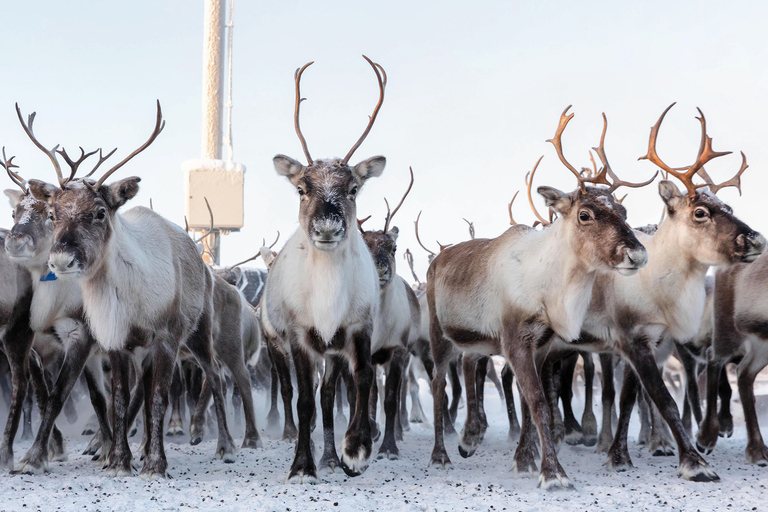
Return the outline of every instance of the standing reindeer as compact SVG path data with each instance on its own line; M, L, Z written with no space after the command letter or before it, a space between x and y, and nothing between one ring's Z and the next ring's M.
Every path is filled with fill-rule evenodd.
M602 273L617 272L630 276L647 263L647 253L619 213L618 206L610 192L625 183L617 179L611 190L585 186L587 182L596 182L574 171L580 187L569 194L550 187L540 187L536 190L559 216L547 230L538 231L522 226L514 226L495 239L476 239L450 247L440 253L431 264L427 278L431 344L435 365L435 375L433 380L435 444L430 464L445 467L451 466L443 438L443 403L446 365L456 350L486 355L503 354L517 376L525 405L538 428L542 451L540 486L546 488L557 486L572 487L557 458L550 428L550 412L539 377L541 361L536 352L544 353L554 335L569 341L578 337L589 302L595 278ZM465 426L461 441L466 446L477 445L482 426L476 422ZM535 467L532 460L522 460L522 441L515 456L515 472L526 472ZM557 148L563 121L553 141ZM527 416L523 414L524 429Z
M54 243L47 263L58 279L78 279L82 290L84 312L91 331L101 348L110 354L114 424L113 440L105 473L117 476L131 474L131 452L128 445L126 416L129 402L129 353L146 363L143 376L146 444L141 475L149 478L166 477L167 462L163 444L163 422L168 403L168 392L179 347L183 342L195 356L209 380L216 405L219 433L217 455L227 461L234 461L235 447L227 428L222 389L212 362L212 276L200 257L194 244L182 229L145 207L136 207L121 215L117 210L138 193L140 177L130 177L105 186L106 179L151 144L164 128L159 101L155 128L145 143L95 181L88 179L69 183L62 188L37 180L29 180L30 190L36 199L48 202L54 225Z
M80 287L76 281L56 279L48 268L47 262L53 243L54 224L49 217L47 204L32 197L20 176L8 168L7 173L22 191L5 190L14 210L15 223L5 242L5 250L11 259L29 270L32 277L33 295L31 306L31 326L35 333L35 343L50 351L63 353L62 364L48 399L41 411L41 424L33 444L15 471L26 473L46 472L49 458L48 443L56 420L80 375L84 371L100 429L99 444L104 447L103 455L111 441L111 430L107 416L106 397L102 382L101 358L94 340L86 324ZM26 125L17 106L17 113L24 130L34 143L48 155L54 165L61 188L71 181L81 163L96 151L86 154L83 150L78 161L71 160L64 149L59 151L71 168L69 178L63 178L54 150L49 151L34 137L33 126L34 114L30 115ZM66 455L56 435L53 440L53 450L49 456L54 460L66 460ZM111 155L99 160L99 165Z
M337 354L349 360L353 368L356 391L355 412L342 444L340 465L349 476L356 476L366 470L371 453L371 427L368 415L370 387L374 376L371 365L371 336L379 306L378 276L367 246L356 227L356 199L359 191L368 179L382 175L386 161L383 156L372 157L351 168L349 160L372 128L384 98L386 75L381 66L364 57L374 70L379 86L379 100L361 137L343 159L312 160L299 126L300 86L301 75L312 62L296 71L295 127L308 162L307 167L285 155L276 155L273 160L278 174L287 177L296 188L300 198L299 220L301 227L288 241L274 262L265 290L264 305L266 309L265 327L270 334L279 336L290 348L296 369L299 395L298 403L299 431L295 455L287 480L315 482L317 478L310 437L310 426L315 407L313 389L314 371L313 358Z

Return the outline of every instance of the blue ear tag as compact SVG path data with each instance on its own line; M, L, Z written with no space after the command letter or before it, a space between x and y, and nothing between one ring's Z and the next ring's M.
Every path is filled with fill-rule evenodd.
M57 278L54 272L50 271L47 275L43 276L40 277L40 281L43 282L49 281L53 281L57 280Z

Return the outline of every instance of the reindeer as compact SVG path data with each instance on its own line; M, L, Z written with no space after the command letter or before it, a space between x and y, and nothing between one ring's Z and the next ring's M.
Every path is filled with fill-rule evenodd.
M10 259L29 270L32 278L33 296L31 306L31 326L35 333L35 344L47 351L62 353L62 363L49 397L41 411L41 424L34 443L14 471L24 473L41 473L48 470L48 444L55 422L79 377L84 370L91 398L100 428L99 445L106 448L111 442L111 430L108 419L100 356L97 345L88 328L83 313L82 296L78 282L70 280L58 280L48 268L47 262L53 243L54 224L49 217L47 204L32 197L23 179L6 164L6 169L11 179L22 191L5 190L14 211L15 224L5 240L5 249ZM17 114L24 130L36 146L52 160L61 188L73 179L80 164L94 152L86 154L82 149L79 160L73 161L64 149L59 151L71 168L70 177L64 178L56 157L56 148L49 151L38 141L33 132L34 112L25 124L17 104ZM53 439L51 460L66 460L66 451L58 444L58 435ZM112 154L109 154L99 160L98 167Z
M538 231L522 226L514 226L495 239L477 239L453 246L441 252L431 264L427 275L431 346L435 364L435 376L433 380L435 443L430 464L449 468L450 462L443 440L443 401L445 370L448 362L456 350L486 355L503 354L515 372L523 397L538 428L542 447L542 458L539 485L544 488L556 486L571 487L571 483L558 462L550 428L550 412L538 374L541 364L536 357L537 349L543 354L554 336L570 341L578 336L588 306L594 280L602 273L614 272L632 275L647 263L647 253L619 214L611 192L626 183L617 179L609 191L585 185L598 180L583 177L573 169L580 187L568 194L551 187L539 187L537 191L559 216L547 230ZM473 447L481 437L481 425L477 422L469 423L476 414L468 410L468 423L463 430L462 445ZM520 453L516 453L514 471L528 471L531 466L520 467ZM563 124L562 119L553 142L558 149Z
M360 233L355 228L357 194L367 180L382 174L386 161L382 156L372 157L351 168L349 160L370 132L383 102L387 76L381 66L364 57L374 70L379 86L379 100L362 135L343 159L312 160L299 126L300 86L301 75L312 62L297 70L294 77L296 86L295 127L308 162L307 167L287 156L277 155L273 160L278 174L287 177L296 188L300 198L299 220L301 227L289 240L273 264L265 291L266 329L289 345L296 368L299 392L298 406L299 430L296 453L287 478L291 482L316 481L316 468L311 450L310 425L315 408L313 392L313 358L337 353L349 360L353 368L356 391L355 412L341 447L341 467L350 476L360 475L367 467L371 452L371 427L368 415L370 390L373 377L371 362L371 335L379 304L378 276L369 251Z
M638 239L647 247L650 263L629 279L616 279L610 275L599 275L595 283L592 298L579 341L580 348L615 351L627 359L621 396L619 424L614 440L609 449L607 465L615 470L624 470L632 466L626 442L629 419L637 393L639 379L673 433L679 452L679 475L689 480L700 481L715 481L719 477L698 454L686 434L676 404L665 386L653 351L666 338L682 340L693 338L699 328L705 303L705 277L709 266L754 260L765 249L766 239L735 217L728 206L693 182L693 176L702 171L705 164L715 158L727 154L712 150L712 139L707 135L705 118L699 109L702 137L699 152L693 164L683 168L673 168L662 161L656 150L656 141L661 124L672 104L662 114L651 130L647 155L640 159L647 159L684 184L688 193L684 196L671 181L663 180L659 183L659 193L666 206L666 218L652 237L637 231ZM601 173L612 174L603 150L598 152L604 167ZM737 177L747 168L745 157ZM711 185L713 191L727 183L736 183L733 179L719 186Z
M48 203L54 226L54 242L48 261L49 267L59 279L77 279L81 286L84 312L91 331L102 349L108 352L111 364L114 425L113 439L105 474L116 476L131 475L131 454L127 439L128 379L129 353L141 359L148 355L143 376L146 438L144 464L140 475L150 478L166 477L167 463L163 443L163 418L168 405L168 392L179 347L183 342L194 355L208 378L216 404L219 434L216 456L233 462L236 449L227 428L222 390L213 365L212 342L213 277L200 257L194 244L182 229L145 207L136 207L121 215L117 210L138 193L140 177L125 178L109 185L103 184L111 175L152 143L164 128L159 100L155 128L147 141L95 181L88 179L68 183L62 188L37 180L29 180L30 190L35 198Z

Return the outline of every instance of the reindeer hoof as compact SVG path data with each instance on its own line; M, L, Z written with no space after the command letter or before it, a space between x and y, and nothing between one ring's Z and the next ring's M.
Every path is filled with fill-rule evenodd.
M314 471L306 470L291 470L291 471L286 478L286 483L293 484L311 484L313 485L318 483L318 479Z
M546 478L544 474L540 474L537 487L546 490L571 490L575 488L567 476L563 473L557 473Z
M706 462L706 461L695 452L681 456L681 459L678 472L678 476L690 481L701 482L709 482L720 481L719 477Z
M41 475L49 471L48 465L46 461L42 459L23 459L18 466L17 466L9 473L14 474Z
M634 468L628 452L626 449L617 449L611 448L608 452L608 457L603 465L608 468L616 472L622 472Z
M587 447L591 447L596 445L598 440L597 436L595 435L584 435L582 439L582 444Z
M433 451L429 465L429 467L435 467L439 469L453 469L453 466L445 450L440 451L436 450Z
M248 449L259 449L263 448L263 443L259 437L246 437L243 441L241 448Z

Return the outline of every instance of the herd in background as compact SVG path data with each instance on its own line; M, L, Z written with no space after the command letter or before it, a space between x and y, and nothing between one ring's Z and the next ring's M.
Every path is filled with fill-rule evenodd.
M483 403L486 377L492 378L507 407L510 441L518 440L511 467L516 474L537 474L541 488L573 486L556 457L559 443L584 444L607 454L607 466L619 471L632 467L627 441L630 416L637 401L641 414L641 439L656 455L679 455L679 475L693 481L718 481L718 476L698 452L711 452L719 437L733 432L726 364L734 362L748 432L747 461L768 466L768 450L759 432L753 385L757 373L768 364L768 264L765 238L741 221L715 194L727 185L739 188L747 157L732 179L716 185L704 165L728 152L715 152L700 110L701 146L690 166L669 167L655 150L666 109L652 128L645 158L662 170L658 188L665 212L661 224L632 230L616 189L649 186L659 172L641 184L624 181L611 169L605 150L606 118L592 167L579 170L567 160L560 141L573 114L563 111L552 143L561 162L576 177L579 186L570 193L546 185L536 188L549 210L548 219L533 208L532 185L540 160L525 179L528 199L538 220L532 227L516 224L509 204L510 228L494 239L476 239L469 221L471 240L431 251L416 239L431 256L425 284L415 274L411 252L404 251L416 284L411 287L396 271L398 229L392 222L414 184L414 173L400 203L386 214L382 229L365 230L357 215L357 195L368 179L381 176L387 160L378 155L351 166L350 159L368 135L383 103L388 76L380 65L365 57L376 75L380 96L365 131L343 159L312 159L299 125L300 79L312 62L295 71L295 127L308 164L280 154L273 159L277 173L287 178L299 194L299 228L276 254L264 241L259 252L269 271L233 267L213 268L204 263L197 240L147 207L117 211L138 193L140 177L130 177L106 184L107 178L155 141L165 126L158 101L155 129L145 143L96 179L92 177L111 155L98 150L98 163L79 177L80 165L97 151L71 158L63 148L44 146L33 133L34 113L25 120L17 104L18 120L33 143L51 159L59 184L23 178L3 147L1 164L18 189L5 191L14 210L14 227L0 232L0 336L10 375L9 412L0 450L0 466L21 473L40 473L67 456L63 437L55 424L82 374L98 421L86 452L103 464L106 475L131 476L134 465L128 439L143 408L142 477L165 477L167 469L163 435L183 434L184 403L188 403L190 443L201 443L207 430L217 431L216 457L232 463L238 451L227 426L227 386L232 383L236 419L245 418L244 449L261 447L250 372L269 374L270 398L267 428L279 429L278 389L283 399L283 438L297 442L287 481L314 482L320 469L341 469L351 477L365 472L379 437L378 458L399 458L398 443L411 422L423 421L415 368L422 365L433 387L435 444L429 463L442 469L452 466L444 438L453 434L464 377L467 415L457 446L462 458L474 455L488 426ZM674 352L684 365L687 384L683 415L665 385L661 368ZM29 386L40 410L40 425L30 450L15 464L13 444L21 419L30 431ZM585 408L580 425L571 408L576 360L584 360ZM600 431L591 406L596 352L601 362L603 416ZM311 434L315 427L318 386L323 438L323 454L316 464ZM615 413L614 371L623 368L618 418ZM702 412L697 381L706 371L706 409ZM340 450L336 449L335 426L347 424ZM500 383L490 356L504 356ZM516 378L522 416L519 423L512 389ZM383 433L376 419L380 395L384 413ZM293 406L294 382L298 392L296 425ZM58 155L68 164L69 174L62 171ZM349 421L343 416L343 402L349 405ZM694 445L692 416L698 426ZM685 185L682 193L670 177ZM214 416L215 430L205 426Z

